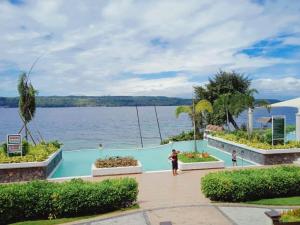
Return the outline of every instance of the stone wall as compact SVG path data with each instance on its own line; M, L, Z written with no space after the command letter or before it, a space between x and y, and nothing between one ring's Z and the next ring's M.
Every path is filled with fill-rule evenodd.
M6 183L13 182L26 181L40 179L46 179L60 162L62 158L62 151L59 151L54 158L51 159L48 164L44 166L32 167L14 168L0 169L0 183Z
M292 163L297 160L300 156L300 149L293 150L295 151L290 150L261 150L257 149L257 150L246 147L247 146L244 147L238 144L236 145L233 143L225 140L223 141L219 139L221 138L208 137L208 145L230 153L234 150L236 151L238 156L243 157L243 158L254 162L260 164L264 165L287 164ZM286 153L283 152L286 151Z

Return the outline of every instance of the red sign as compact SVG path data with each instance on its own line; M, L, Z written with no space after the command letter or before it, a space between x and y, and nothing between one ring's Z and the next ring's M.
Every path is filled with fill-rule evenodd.
M22 138L21 134L14 134L12 135L7 135L7 152L8 154L13 153L21 153L22 156Z
M18 153L22 151L22 146L18 144L14 145L8 145L8 152L11 153Z
M21 144L22 140L21 135L17 134L19 135L8 135L8 143L6 144Z

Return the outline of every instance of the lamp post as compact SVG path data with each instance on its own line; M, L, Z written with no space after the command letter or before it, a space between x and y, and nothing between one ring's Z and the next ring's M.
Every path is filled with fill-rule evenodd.
M296 140L299 141L300 141L300 108L298 108L298 112L296 114Z

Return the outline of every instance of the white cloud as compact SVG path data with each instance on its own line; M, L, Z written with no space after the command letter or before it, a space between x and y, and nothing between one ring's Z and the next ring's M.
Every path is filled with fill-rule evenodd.
M292 97L300 97L300 92L299 94L300 86L300 80L299 76L295 77L285 77L277 79L271 78L265 78L253 80L253 87L254 87L259 90L262 90L262 95L277 98L283 99L287 96Z
M171 78L151 79L143 80L139 78L130 79L123 81L119 81L110 87L107 91L111 92L114 95L118 95L119 92L124 93L124 95L132 95L163 96L177 96L179 92L181 96L192 96L193 92L193 86L197 83L190 82L187 77L181 76L178 76Z
M6 69L0 68L0 83L4 78L9 79L11 83L15 78L6 73L11 69L27 70L35 59L40 55L44 54L36 67L32 76L32 81L41 94L129 95L149 94L153 95L184 96L190 91L196 80L201 82L220 68L230 70L234 69L246 73L255 74L257 69L275 66L279 64L298 64L300 59L251 57L237 52L261 40L275 37L279 35L300 32L300 3L293 1L266 1L265 5L256 4L252 1L212 0L193 0L183 1L153 0L145 1L141 0L97 1L63 0L41 1L29 0L20 6L13 5L6 1L0 1L0 65ZM143 74L160 73L170 71L175 71L176 77L164 77L155 79L151 77L144 78ZM285 37L283 43L298 43L298 37ZM126 88L118 88L110 84L117 84ZM6 93L0 89L0 96ZM155 39L165 44L155 43ZM12 84L10 90L16 90Z

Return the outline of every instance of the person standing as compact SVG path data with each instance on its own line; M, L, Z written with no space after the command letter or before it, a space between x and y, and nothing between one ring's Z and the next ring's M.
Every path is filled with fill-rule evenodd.
M233 150L232 153L232 163L233 167L236 166L237 166L237 157L236 150Z
M177 172L178 168L178 153L179 155L180 151L175 151L177 150L173 149L171 154L168 158L170 161L171 159L172 165L172 170L173 176L179 175L178 174Z

